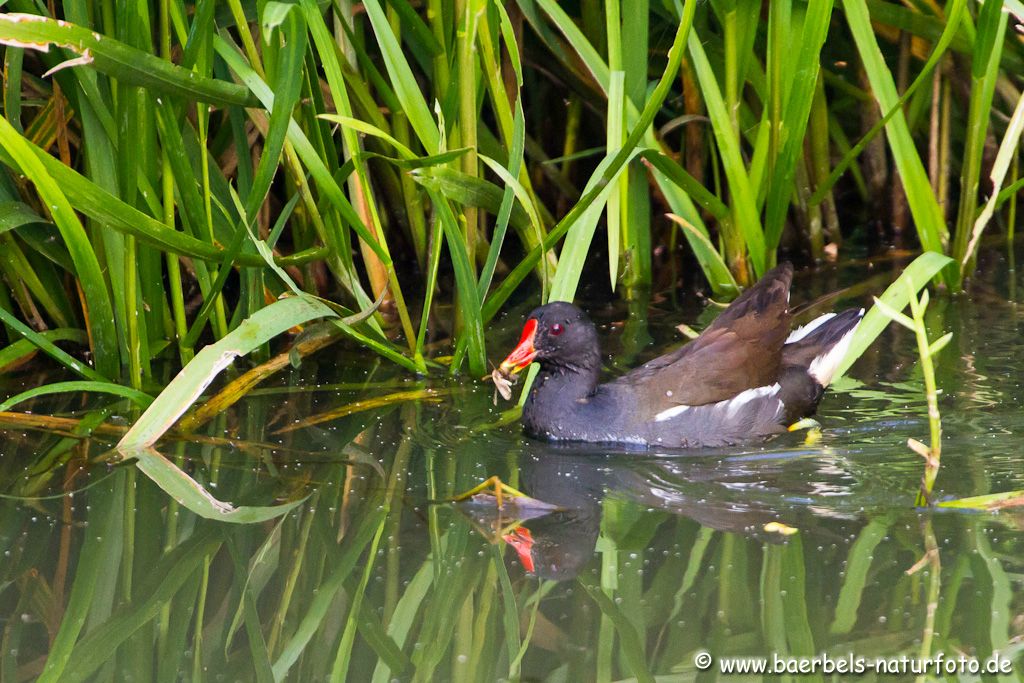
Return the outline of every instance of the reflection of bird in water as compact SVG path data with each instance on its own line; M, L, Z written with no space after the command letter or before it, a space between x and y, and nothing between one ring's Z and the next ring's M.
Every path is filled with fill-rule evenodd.
M531 443L520 462L522 491L534 498L559 507L558 511L528 520L503 537L515 549L525 570L541 578L563 581L575 577L592 557L600 530L603 498L609 496L691 519L708 528L779 540L775 535L765 533L764 524L779 520L780 506L754 500L737 480L749 480L750 464L708 457L664 458L639 458L634 454L619 456L596 456L592 449L583 454L580 448Z

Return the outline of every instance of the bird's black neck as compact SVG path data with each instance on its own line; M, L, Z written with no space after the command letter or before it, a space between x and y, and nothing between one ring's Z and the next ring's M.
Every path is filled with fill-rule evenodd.
M523 411L523 423L529 432L539 437L558 438L558 433L563 431L563 425L596 392L600 371L600 359L596 351L579 357L572 365L542 363Z

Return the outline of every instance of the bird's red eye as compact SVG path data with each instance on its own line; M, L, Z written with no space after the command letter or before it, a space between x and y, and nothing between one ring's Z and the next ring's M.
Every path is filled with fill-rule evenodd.
M556 323L550 326L550 333L554 336L558 336L565 330L561 324Z

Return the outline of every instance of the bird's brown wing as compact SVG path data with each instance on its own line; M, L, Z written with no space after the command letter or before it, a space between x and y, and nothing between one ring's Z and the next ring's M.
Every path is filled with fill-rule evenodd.
M791 327L788 300L793 268L787 263L767 272L762 279L733 302L699 337L675 351L653 360L617 379L614 385L628 385L636 402L634 410L646 419L651 419L662 411L682 405L703 405L729 399L745 390L772 384L778 377L783 345Z

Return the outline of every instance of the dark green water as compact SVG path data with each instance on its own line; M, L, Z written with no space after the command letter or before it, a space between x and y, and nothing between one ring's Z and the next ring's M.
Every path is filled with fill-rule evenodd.
M332 347L271 381L199 431L204 437L161 441L160 449L222 500L255 506L305 499L282 520L244 526L200 519L175 503L132 466L99 462L117 436L80 438L9 423L0 434L0 681L32 680L53 664L66 662L59 680L353 680L712 680L719 669L698 673L694 656L830 655L835 658L919 656L931 607L935 609L930 651L988 659L996 651L1015 663L1011 673L985 680L1024 680L1024 507L989 513L914 510L913 501L924 463L905 446L908 438L928 439L922 384L911 333L892 327L820 405L821 439L811 444L795 433L761 446L687 455L556 448L524 440L515 424L484 429L500 417L487 383L417 383L363 355ZM933 338L950 329L956 336L938 360L945 436L937 500L1024 488L1024 315L1014 299L1024 280L993 255L968 298L933 300L928 318ZM679 342L674 323L703 324L694 296L678 307L664 296L632 307L591 306L604 331L606 349L624 369ZM441 503L493 475L560 510L516 524L514 509ZM65 397L19 406L35 413L128 424L133 416L124 405L95 398ZM295 421L369 398L428 386L442 392L434 400L397 402L298 430L278 432ZM883 263L858 280L838 307L869 304L899 269ZM853 277L826 272L798 276L793 303L852 283ZM526 302L489 339L492 361L511 348ZM55 377L26 374L4 379L3 396ZM503 535L522 543L532 539L533 576ZM799 530L789 537L765 530L774 521ZM914 675L877 676L869 671L861 679L908 680Z

